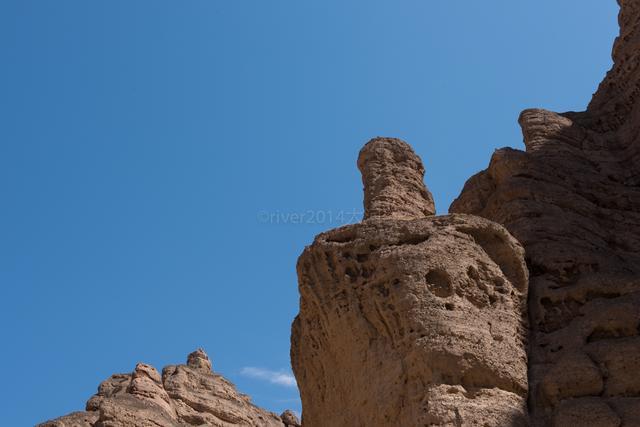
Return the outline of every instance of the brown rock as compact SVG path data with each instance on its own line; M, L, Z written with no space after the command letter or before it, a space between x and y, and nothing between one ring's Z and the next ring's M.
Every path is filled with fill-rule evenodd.
M192 368L201 370L205 372L209 372L212 370L212 366L211 362L206 354L203 349L197 349L197 350L188 355L187 365Z
M620 416L622 423L621 425L625 427L640 427L640 398L612 398L607 401L610 407L615 409L615 412Z
M556 403L568 397L574 397L594 395L598 395L603 391L604 383L601 371L589 357L585 353L568 353L562 357L550 368L541 381L541 385L546 399L551 402Z
M553 426L558 427L578 426L583 427L616 427L621 425L621 419L604 400L594 398L584 398L580 399L572 399L564 400L557 409L554 419Z
M635 138L640 130L640 111L637 107L638 97L640 93L640 67L638 67L638 46L640 46L640 28L637 24L640 20L640 3L636 0L617 0L621 7L619 18L620 34L614 45L612 54L614 65L600 85L588 108L589 113L586 118L585 125L601 134L612 132L617 133L623 139L629 141Z
M523 249L505 229L490 221L466 215L428 216L426 198L406 209L402 205L375 203L379 200L401 202L407 194L429 194L417 188L417 179L423 188L421 162L407 145L397 140L377 139L366 145L361 154L358 165L364 174L366 219L363 223L339 228L317 236L298 261L300 311L292 330L292 364L301 391L304 427L345 426L485 425L489 426L524 425L526 420L527 373L522 310L527 289L527 275ZM384 174L396 173L405 162L397 159L412 159L401 180L394 180ZM367 158L380 164L366 165ZM374 191L366 187L372 182Z
M587 353L596 361L601 368L601 371L606 373L606 381L604 391L604 396L636 396L640 395L640 337L620 338L616 340L616 345L612 346L605 340L589 343L586 348Z
M639 346L637 342L640 324L640 109L640 0L623 0L620 17L621 33L614 47L614 65L585 112L559 114L543 110L526 110L520 118L526 150L501 149L494 154L488 169L471 178L450 208L450 212L475 214L503 224L525 247L531 276L529 300L530 325L529 384L534 425L617 426L638 411L640 392Z
M408 144L398 139L390 138L375 138L365 145L360 152L358 160L358 166L361 172L364 186L364 219L382 217L398 219L416 219L435 214L435 208L432 196L423 184L424 168L421 160Z
M116 374L99 385L98 393L87 402L86 412L78 412L41 424L41 427L135 427L213 426L220 427L247 426L284 427L283 421L274 414L263 410L253 405L248 397L239 393L229 381L211 371L211 362L203 350L199 349L188 356L187 365L166 366L161 376L153 366L139 363L132 374Z
M161 377L155 368L146 364L140 363L136 365L127 390L128 393L141 399L146 399L158 406L172 418L175 418L175 411L173 408L169 397L163 386Z
M280 417L285 425L285 426L290 427L301 427L300 421L293 411L289 410L287 410L281 414Z

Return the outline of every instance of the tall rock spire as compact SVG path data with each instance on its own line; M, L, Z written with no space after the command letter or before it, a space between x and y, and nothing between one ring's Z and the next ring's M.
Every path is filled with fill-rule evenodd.
M361 171L364 188L364 219L375 218L404 219L416 219L435 214L435 208L432 196L425 186L423 180L425 170L422 162L409 145L400 139L390 138L375 138L368 142L360 152L358 160L358 167Z

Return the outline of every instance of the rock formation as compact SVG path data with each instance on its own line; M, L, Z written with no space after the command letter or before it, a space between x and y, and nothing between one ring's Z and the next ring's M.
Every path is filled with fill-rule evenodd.
M526 150L497 149L487 169L469 180L447 216L434 216L434 201L423 183L424 168L418 156L402 140L375 138L362 149L358 162L363 177L365 214L363 222L320 234L298 260L300 311L292 327L291 359L301 392L305 427L378 426L487 426L640 427L640 101L640 0L619 0L621 30L613 51L614 64L585 112L555 113L539 109L523 111L520 118ZM132 374L115 375L102 383L97 394L87 402L86 410L45 423L40 426L300 426L290 410L278 417L255 406L230 383L212 371L209 359L201 350L190 354L186 365L165 367L161 375L150 365L138 364Z
M613 50L614 65L595 95L586 112L559 114L543 110L526 110L520 117L526 150L501 149L495 152L487 169L468 180L460 197L451 205L450 212L475 214L503 224L525 247L531 280L528 303L530 316L529 378L531 416L534 425L614 427L640 426L640 102L640 0L622 0L620 18L621 31Z
M90 398L86 405L86 412L77 412L42 424L38 427L160 427L205 426L228 427L240 426L299 427L298 421L290 411L285 412L282 419L274 414L263 410L253 405L248 397L237 392L234 386L223 377L212 372L210 360L201 349L189 354L186 365L168 366L164 368L161 375L150 365L139 363L131 374L115 374L100 384L97 394Z
M368 143L361 152L358 163L363 175L365 199L365 219L362 223L339 228L317 236L313 244L305 249L298 262L300 313L293 324L291 356L303 403L304 427L347 426L485 425L490 426L526 425L527 363L524 340L523 310L527 291L527 273L522 247L502 226L484 219L466 215L432 216L434 209L431 196L424 186L422 162L409 146L400 140L379 138Z

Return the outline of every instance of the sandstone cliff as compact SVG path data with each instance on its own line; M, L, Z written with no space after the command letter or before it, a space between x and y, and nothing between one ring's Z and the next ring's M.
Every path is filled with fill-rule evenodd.
M523 311L527 288L527 274L523 250L516 240L498 224L469 215L429 216L435 211L430 193L424 188L422 163L407 144L399 140L379 138L368 143L361 152L358 164L362 172L365 190L365 220L360 224L347 226L319 235L298 261L300 313L293 325L291 355L293 366L300 388L304 411L303 422L306 427L339 426L360 426L477 425L498 426L526 424L527 366L524 337Z
M531 413L533 425L579 426L640 426L640 103L640 0L622 0L620 17L621 31L613 50L614 65L595 95L586 112L559 114L543 110L524 111L520 118L526 150L501 149L494 154L488 169L471 178L460 196L451 206L450 212L475 214L503 224L525 247L531 277L528 303L530 316L529 376Z
M101 383L97 394L90 398L86 405L86 411L74 413L39 425L39 427L154 427L210 426L223 427L250 426L281 427L298 427L299 423L291 411L287 411L280 417L256 407L247 396L239 393L231 383L221 376L212 372L210 360L201 349L189 354L186 365L168 366L164 368L161 376L153 366L139 363L131 374L116 374Z

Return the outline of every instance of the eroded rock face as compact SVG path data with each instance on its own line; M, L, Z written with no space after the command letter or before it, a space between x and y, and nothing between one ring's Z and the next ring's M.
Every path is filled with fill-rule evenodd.
M530 372L529 380L533 423L539 425L610 427L639 425L640 401L640 118L640 0L623 0L620 17L621 33L615 44L613 56L615 64L598 90L586 112L558 114L543 110L526 110L520 117L526 150L501 149L494 154L488 169L471 178L450 208L451 212L475 214L503 224L525 247L531 275L529 305L531 325Z
M248 396L238 393L233 384L211 370L211 362L203 350L197 350L189 355L186 365L165 366L161 376L153 366L139 363L131 374L116 374L100 384L97 394L90 398L86 406L86 412L77 412L39 425L39 427L133 427L214 426L218 427L251 426L282 427L294 424L286 423L274 414L263 410L252 404Z
M521 425L526 424L527 364L524 340L523 310L527 286L527 275L523 249L503 227L490 221L469 215L425 216L433 211L433 204L422 182L422 163L406 144L398 140L376 139L365 146L359 160L365 186L365 221L320 234L298 260L300 313L293 325L291 354L294 371L301 391L304 427L328 426ZM408 208L402 201L409 195Z

